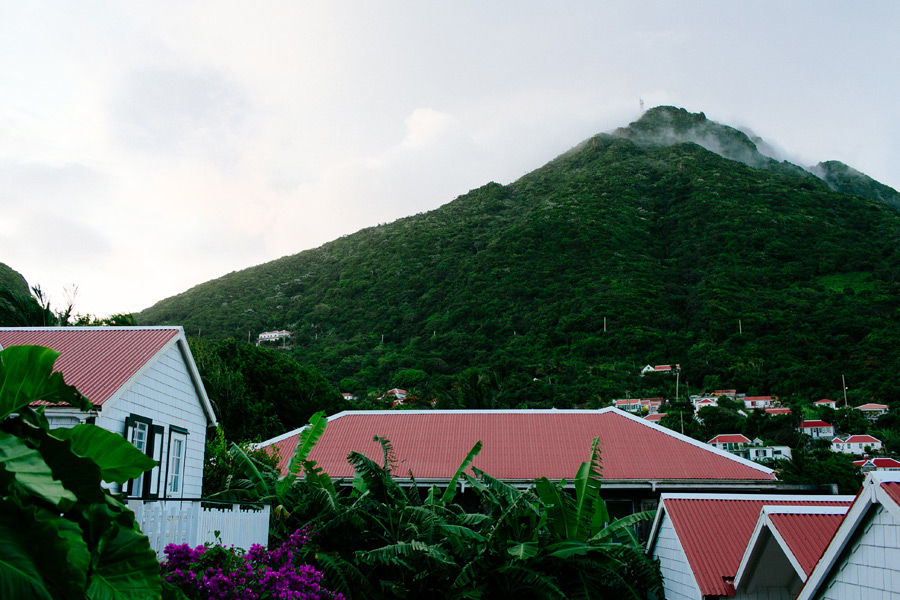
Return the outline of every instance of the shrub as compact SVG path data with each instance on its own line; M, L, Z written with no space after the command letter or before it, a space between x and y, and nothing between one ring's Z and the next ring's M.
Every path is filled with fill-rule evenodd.
M309 539L306 530L297 530L277 549L269 551L256 543L245 555L242 550L219 546L199 546L192 548L187 544L178 545L170 544L164 549L167 559L161 565L161 571L165 581L177 587L191 600L256 600L271 599L342 600L343 596L324 589L321 585L323 574L300 560L302 547Z

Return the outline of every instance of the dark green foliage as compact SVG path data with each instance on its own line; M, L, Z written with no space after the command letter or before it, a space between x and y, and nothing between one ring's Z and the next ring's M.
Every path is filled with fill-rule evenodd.
M190 338L189 343L208 395L216 407L218 419L228 441L261 441L303 425L313 413L324 410L332 414L346 408L343 398L315 369L301 365L277 350L259 347L232 339L213 341Z
M424 371L435 395L454 388L457 376L472 368L494 373L503 384L499 405L513 407L598 406L625 395L674 397L675 379L664 376L638 377L643 364L681 363L681 390L730 388L803 400L837 396L845 374L852 405L874 398L890 404L900 397L900 247L900 214L881 201L834 193L822 181L796 167L761 156L748 136L684 111L666 108L650 111L626 130L595 137L508 186L490 183L432 211L360 231L317 248L204 283L139 313L139 323L176 323L209 337L245 339L248 333L285 327L293 332L291 354L299 363L318 369L330 382L353 382L361 389L344 391L383 393L401 372ZM730 160L701 147L699 141L741 161Z
M837 484L839 494L854 495L859 491L864 478L859 468L852 463L857 457L832 451L827 447L810 451L798 450L793 451L791 460L778 461L778 471L779 479L789 484L820 485L826 483Z

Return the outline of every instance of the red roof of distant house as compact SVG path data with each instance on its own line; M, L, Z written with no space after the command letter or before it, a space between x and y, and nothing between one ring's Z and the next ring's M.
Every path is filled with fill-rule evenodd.
M698 403L696 404L710 404L717 403L717 400L710 398L705 398L696 402Z
M832 427L831 425L821 420L807 420L803 421L801 427L804 428L815 428Z
M853 435L842 441L844 443L862 443L866 444L877 443L881 443L881 441L871 436L867 435Z
M51 348L61 353L54 365L54 370L62 373L66 383L74 386L97 407L109 399L182 330L178 327L134 328L100 327L64 327L60 328L0 328L0 346L5 347L17 345L37 345Z
M685 480L772 481L776 478L771 470L741 459L619 410L610 407L599 410L411 411L344 412L330 418L326 430L309 456L332 477L352 477L353 471L346 459L351 450L361 451L380 463L382 459L381 446L372 440L375 434L391 440L397 462L395 477L407 477L410 471L420 481L449 479L476 442L483 441L483 448L472 465L500 480L529 481L542 476L556 480L573 478L579 465L588 459L592 438L600 437L604 480ZM284 472L296 447L299 429L261 444L277 448L280 456L279 466Z
M872 459L855 461L852 464L859 466L865 465L865 463L870 462L877 468L900 468L900 461L892 458L870 458Z
M773 400L777 399L777 397L769 396L746 396L742 398L742 399L746 401L769 400Z
M748 544L755 528L763 506L849 506L853 500L848 497L822 497L829 500L809 500L798 497L753 495L722 497L697 495L693 498L663 497L664 508L674 526L702 595L722 596L735 595L723 578L735 577Z
M837 403L833 400L827 399L820 399L822 400L815 401L814 404L833 404Z
M764 408L765 413L770 414L790 414L792 409L784 407L780 407L778 408Z
M887 410L888 406L883 404L871 403L866 404L855 407L858 410Z
M664 416L665 418L666 413L657 413L653 414L649 414L644 417L644 420L653 422L657 422L660 421Z
M708 444L721 443L751 443L751 440L741 434L721 434L707 442Z

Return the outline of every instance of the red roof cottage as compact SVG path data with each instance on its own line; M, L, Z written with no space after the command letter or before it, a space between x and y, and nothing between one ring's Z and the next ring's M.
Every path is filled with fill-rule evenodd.
M161 465L140 479L129 482L124 490L127 496L143 498L172 497L200 498L207 428L216 424L216 419L181 327L69 327L65 328L0 328L0 347L19 345L38 345L52 348L61 353L54 366L67 383L76 387L92 402L93 409L89 414L68 406L47 406L45 413L52 427L70 427L82 422L92 422L110 431L123 435Z
M876 472L868 474L862 488L830 542L797 596L797 600L831 599L835 600L854 599L887 598L894 599L900 596L900 500L900 473L887 473Z
M853 501L853 496L807 496L764 494L662 494L647 546L649 555L660 560L667 600L701 600L730 597L754 599L791 598L789 585L794 584L794 594L799 588L793 560L799 563L802 570L815 562L813 555L824 550L838 524L833 516L827 519L833 528L830 533L825 525L800 522L790 517L781 520L780 515L792 513L787 508L806 507L810 514L834 514L836 508L846 508Z
M91 401L91 412L83 412L71 406L42 404L51 427L71 427L87 422L123 436L158 463L157 467L122 487L111 483L113 490L123 492L142 529L159 555L167 543L195 545L215 541L217 529L223 542L247 549L254 543L268 543L268 510L244 513L203 508L200 503L207 428L216 425L216 417L203 385L182 327L104 327L0 328L0 348L21 345L37 345L52 348L60 353L54 365L67 384L73 385Z
M834 427L826 422L819 420L804 420L799 429L801 433L811 436L814 439L827 438L832 439L834 435Z

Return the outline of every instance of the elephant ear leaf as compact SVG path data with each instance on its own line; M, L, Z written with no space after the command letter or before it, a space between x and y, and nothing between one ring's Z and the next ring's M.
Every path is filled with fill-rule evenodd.
M92 404L74 386L65 384L61 372L53 372L53 366L59 353L52 349L39 346L10 346L0 352L0 420L36 401L41 400L51 403L64 403L72 405L83 410L90 410Z
M72 452L78 456L90 459L100 467L101 477L106 482L123 483L156 466L156 462L140 451L123 437L92 424L81 424L71 428L54 429L51 434L57 438L70 440Z

